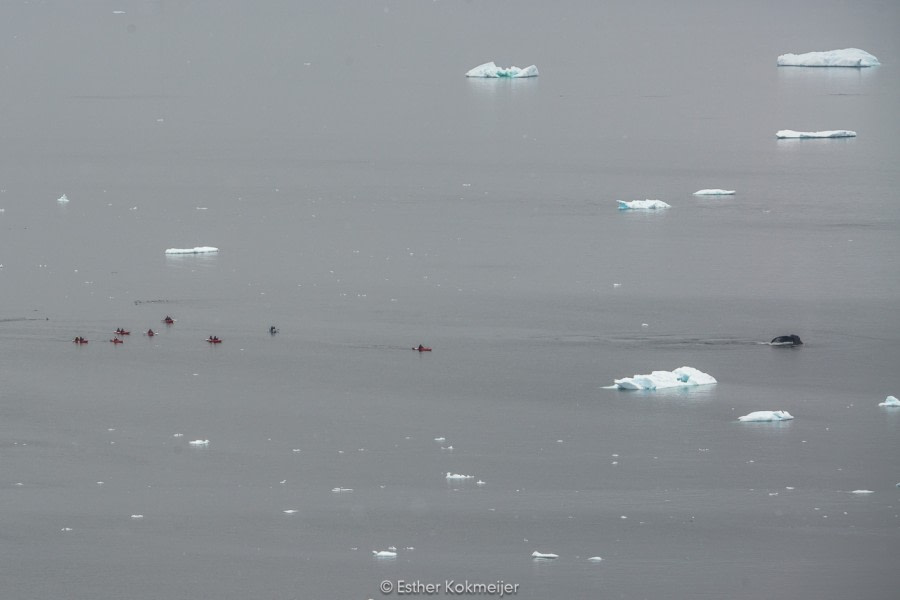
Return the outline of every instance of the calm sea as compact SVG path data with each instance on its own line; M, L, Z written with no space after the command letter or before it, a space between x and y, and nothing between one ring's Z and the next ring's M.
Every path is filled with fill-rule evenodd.
M884 2L418 2L52 1L0 5L0 597L14 599L345 599L471 596L519 598L894 599L900 586L900 410L877 406L889 395L900 396L900 7ZM617 378L685 365L714 375L717 386L656 392L605 390ZM779 53L861 47L883 62L870 70L776 68ZM503 66L538 66L538 79L473 81L464 72L491 59ZM775 140L779 129L858 131L850 140ZM782 409L795 416L792 422L746 424L736 419L752 411ZM617 200L661 199L668 211L618 211ZM802 348L776 348L760 343L791 332L804 340ZM166 257L166 248L219 247L219 254ZM737 190L734 196L696 197L702 187ZM117 327L131 329L123 344L108 343ZM559 555L556 560L533 560L534 551Z

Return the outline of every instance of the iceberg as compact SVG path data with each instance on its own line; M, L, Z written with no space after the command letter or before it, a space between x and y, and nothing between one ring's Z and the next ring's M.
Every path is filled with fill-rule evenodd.
M535 77L539 75L536 65L531 65L523 69L518 67L512 66L504 68L499 67L493 62L488 62L471 69L466 73L466 77L489 78L518 78Z
M857 132L849 130L833 130L810 132L805 132L790 130L780 130L776 132L777 139L809 139L832 138L857 137Z
M166 249L165 254L170 255L191 254L212 253L216 253L220 250L215 247L195 247L193 248L188 248L184 249L180 248L172 248Z
M693 195L735 195L735 190L713 189L702 189L702 190L695 191Z
M777 66L825 67L868 67L881 65L876 57L862 50L855 48L797 54L788 53L778 56Z
M537 559L542 559L546 560L559 558L558 554L548 553L542 553L535 550L532 554L532 558Z
M660 200L639 200L627 201L617 200L619 210L635 209L659 209L670 208L670 205Z
M708 385L717 383L716 379L705 373L689 366L684 366L673 371L654 371L650 374L640 375L615 380L612 389L629 390L651 390L680 387L688 387L702 385Z
M474 476L470 475L458 474L447 472L446 477L447 480L465 480L474 478Z
M879 406L890 407L900 407L900 399L890 395L886 397L884 402L879 403Z
M60 203L68 203L69 201L65 193L57 200Z
M739 417L738 421L745 422L766 422L790 420L794 418L791 414L786 411L780 410L775 411L756 411L744 416Z
M375 558L396 558L398 554L394 551L386 550L376 551L372 550L373 554Z
M197 439L199 440L194 440L189 442L189 445L194 446L208 446L209 444L209 440L207 439Z
M860 495L865 495L875 493L871 490L863 489L856 489L858 490L854 490L850 493Z

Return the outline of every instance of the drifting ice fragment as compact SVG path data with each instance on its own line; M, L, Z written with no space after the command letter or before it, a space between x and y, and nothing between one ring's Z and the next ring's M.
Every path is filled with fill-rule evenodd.
M334 493L344 493L353 492L353 488L348 488L336 487L332 489L333 494Z
M617 200L619 210L635 209L659 209L670 208L670 205L660 200L648 199L646 200L639 200L627 201Z
M692 195L735 195L735 190L714 189L702 189L697 191Z
M827 67L868 67L880 65L879 59L867 52L856 48L796 54L789 53L778 56L777 66Z
M790 420L794 418L789 412L781 410L775 411L756 411L744 416L739 417L738 421L745 422L766 422Z
M59 203L67 203L70 201L69 200L66 195L67 194L63 194L58 200Z
M288 509L283 511L284 514L294 514L298 512L298 510L296 509Z
M471 475L457 474L448 472L446 474L446 479L451 480L458 480L471 479L475 477Z
M376 551L372 550L374 557L379 558L396 558L398 554L394 551L384 550L380 551Z
M536 65L531 65L523 69L518 67L512 66L505 68L498 67L493 61L478 66L470 70L466 73L466 77L489 78L518 78L535 77L539 75Z
M852 494L863 495L875 493L871 490L859 489L858 490L854 490L851 492Z
M182 249L180 248L170 248L165 251L165 254L169 255L188 254L216 253L220 250L215 247L195 247L193 248Z
M780 130L776 132L776 137L780 139L811 139L832 138L857 137L856 131L846 130L832 130L809 132L805 132L790 130Z
M900 407L900 400L892 395L886 397L884 402L879 403L879 406L890 407Z
M535 559L539 559L543 560L556 559L559 557L557 554L549 553L542 553L535 550L531 556Z
M131 515L131 517L132 519L139 520L144 518L144 515L140 514L135 514Z
M189 445L194 446L208 446L209 444L209 440L207 439L205 440L194 440L189 442Z
M689 366L684 366L673 371L654 371L650 374L640 375L615 380L612 389L629 390L653 390L667 388L696 386L713 384L717 383L716 379L705 373Z
M594 556L587 559L590 562L600 562L603 560L602 557L598 556Z

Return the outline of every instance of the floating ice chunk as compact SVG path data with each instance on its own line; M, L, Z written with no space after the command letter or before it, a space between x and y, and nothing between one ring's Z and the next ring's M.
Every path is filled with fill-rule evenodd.
M702 189L697 191L692 195L735 195L735 190L714 189Z
M879 60L871 54L860 49L854 48L847 48L838 50L811 52L800 54L789 53L778 56L777 66L827 67L868 67L880 65Z
M559 557L557 554L549 553L542 553L538 551L534 551L532 554L532 558L541 560L545 560L556 559Z
M670 205L662 201L653 199L649 199L645 200L639 200L627 201L617 200L619 210L635 209L659 209L670 208Z
M486 482L482 480L478 479L480 480L476 481L476 485L481 486L486 485Z
M874 493L872 490L860 489L856 490L854 490L850 493L860 495L865 495Z
M373 554L375 558L397 558L397 551L386 550L376 551L372 550Z
M446 438L444 437L438 437L434 438L435 443L436 442L442 442L446 441Z
M776 137L780 139L810 139L833 138L856 137L857 132L849 130L830 130L810 132L805 132L790 130L780 130L776 132Z
M900 407L900 400L892 395L886 397L884 402L879 403L879 406L892 407Z
M600 562L603 560L602 557L598 556L594 556L587 559L587 561L592 562Z
M133 514L132 516L131 514L131 519L139 520L144 518L144 515L140 514Z
M475 477L471 475L458 474L447 472L446 477L447 480L460 480L471 479Z
M294 514L298 512L298 510L296 509L288 509L283 511L284 514Z
M613 389L628 390L652 390L679 387L686 387L713 384L717 383L716 379L709 375L692 367L684 366L673 371L654 371L648 375L636 375L631 377L614 380Z
M781 410L775 411L756 411L740 417L737 419L742 422L766 422L792 420L794 417L789 412Z
M499 67L492 61L473 68L466 73L466 77L489 78L518 78L535 77L539 75L537 67L533 65L523 68L512 66L504 68Z
M209 440L207 439L203 440L200 439L196 440L189 441L189 445L194 446L200 447L201 446L208 446L209 444Z
M59 203L68 203L69 201L66 194L64 193L58 200Z
M215 247L196 247L192 248L188 248L184 249L180 248L170 248L165 251L165 254L169 255L190 254L217 253L219 249Z
M336 487L331 490L334 493L346 493L353 492L353 488L348 488Z

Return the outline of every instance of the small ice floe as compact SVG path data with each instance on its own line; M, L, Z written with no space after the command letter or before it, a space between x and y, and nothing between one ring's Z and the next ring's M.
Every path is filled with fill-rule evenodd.
M444 451L453 451L454 449L455 448L451 445L445 447L443 446L441 446L441 450Z
M486 482L482 480L478 479L480 480L476 481L476 485L481 486L486 485Z
M373 554L375 558L384 559L391 559L397 557L397 552L390 550L384 550L376 551L372 550Z
M795 418L788 412L783 410L778 410L774 411L756 411L740 417L737 419L742 422L767 422L791 420Z
M195 440L189 441L189 445L197 447L204 447L209 445L209 440L207 439L197 439L199 440Z
M540 560L549 560L556 559L559 557L557 554L549 553L543 553L538 551L534 551L531 555L533 559Z
M169 255L192 254L218 253L219 249L215 247L196 247L192 248L172 248L166 249L165 254Z
M353 492L353 489L351 488L336 487L331 490L334 493L348 493Z
M61 531L64 532L69 532L73 531L73 529L69 527L68 527L61 528Z
M474 478L474 475L455 474L457 473L446 472L446 480L465 480Z
M614 385L609 389L632 390L653 390L669 388L716 384L716 379L705 373L689 366L684 366L673 371L654 371L650 374L638 375L614 380Z
M131 519L138 520L145 518L143 514L133 514L132 516L131 514Z
M776 131L776 137L780 139L811 139L834 138L857 137L856 131L846 130L805 131L783 130Z
M69 199L68 199L66 194L65 193L60 197L59 197L57 201L60 203L64 204L69 202Z
M872 494L875 492L871 490L862 489L858 489L850 492L850 493L858 495L863 495Z
M182 433L177 433L173 434L173 437L180 438L178 437L183 437L184 434Z
M627 210L646 209L646 210L670 208L670 205L660 200L652 199L648 199L644 200L639 200L627 201L617 200L619 210Z
M445 437L435 437L434 440L435 442L439 442L439 443L447 441Z
M533 65L523 68L512 66L504 68L499 67L492 61L478 66L471 69L466 73L466 77L485 78L520 78L535 77L539 75L537 67Z
M603 560L602 557L598 556L594 556L589 558L586 560L589 562L599 563Z
M900 407L900 401L899 399L889 394L883 402L879 403L879 406L888 407Z
M290 515L293 514L295 514L299 511L296 509L287 509L282 511L284 512L282 513Z
M869 53L857 48L847 48L838 50L811 52L800 54L789 53L778 56L777 61L777 66L818 67L853 67L857 68L877 66L881 64L876 57Z
M735 190L713 189L700 189L692 194L698 196L713 195L733 195L736 193Z

